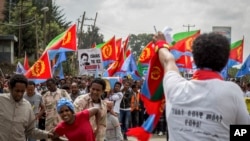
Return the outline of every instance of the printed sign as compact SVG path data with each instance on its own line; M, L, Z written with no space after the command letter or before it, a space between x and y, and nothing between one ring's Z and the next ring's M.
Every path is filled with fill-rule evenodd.
M92 48L90 49L79 49L78 52L79 70L79 75L92 75L98 73L100 75L103 70L103 66L101 54L100 49L96 48Z

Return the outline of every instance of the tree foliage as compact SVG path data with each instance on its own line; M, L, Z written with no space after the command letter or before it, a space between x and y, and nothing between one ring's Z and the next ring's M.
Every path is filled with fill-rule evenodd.
M43 43L44 39L44 30L46 26L46 41L45 46L51 40L59 34L63 32L70 24L70 22L67 22L64 17L65 17L59 7L52 3L52 0L48 0L44 3L46 1L34 0L13 0L12 3L6 3L4 12L5 18L2 23L0 27L0 33L6 35L14 35L18 37L18 43L15 44L15 51L14 55L20 58L24 56L25 50L29 56L34 55L38 50L36 49L44 49ZM40 10L46 6L49 10L46 12ZM18 47L20 42L20 48ZM46 13L46 17L45 16Z
M100 29L97 27L91 26L90 28L90 25L85 33L83 33L79 32L78 34L79 40L80 38L79 43L79 48L82 49L86 49L91 47L94 43L97 44L103 43L104 36L101 34L99 32Z
M137 59L138 57L142 51L143 47L144 48L151 40L152 42L153 34L148 34L144 33L142 34L137 34L139 35L131 34L130 36L129 45L131 49L133 54L134 54Z

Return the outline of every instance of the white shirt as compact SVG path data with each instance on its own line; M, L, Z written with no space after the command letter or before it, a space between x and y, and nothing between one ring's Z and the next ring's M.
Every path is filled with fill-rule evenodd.
M243 96L247 97L250 97L250 91L246 91L245 95Z
M116 92L118 93L114 93L114 94L110 96L109 100L114 102L114 112L116 113L120 113L120 104L123 97L123 96L122 92Z
M165 74L163 82L165 96L167 101L166 106L166 115L168 123L169 136L169 141L184 141L188 140L193 141L199 140L204 141L229 141L229 128L231 124L250 124L250 118L247 111L242 94L243 93L238 85L232 82L219 80L220 79L198 80L191 80L189 81L180 76L177 72L170 71Z
M82 95L83 94L87 94L87 87L83 89L80 89L80 94Z

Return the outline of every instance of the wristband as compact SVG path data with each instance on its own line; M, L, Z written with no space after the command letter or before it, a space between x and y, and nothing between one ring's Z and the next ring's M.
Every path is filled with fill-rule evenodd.
M155 45L155 52L156 52L160 51L158 50L162 48L167 48L169 50L170 47L167 42L163 40L160 40L156 42Z

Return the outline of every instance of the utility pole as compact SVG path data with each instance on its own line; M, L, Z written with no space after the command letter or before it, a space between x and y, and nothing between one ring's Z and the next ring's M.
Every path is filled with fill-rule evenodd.
M21 55L22 41L22 26L21 28L22 22L22 12L23 4L23 0L21 0L20 11L19 24L20 24L19 29L18 42L19 40L18 45L18 57L22 56Z
M90 36L90 45L92 45L92 41L93 41L94 34L93 34L96 22L98 13L96 13L95 19L91 18L86 18L83 20L87 20L94 21L94 25L84 24L82 25L85 26L91 26L92 28L92 34Z
M96 16L95 16L93 28L95 28L96 21L98 13L96 13Z
M77 29L80 27L80 31L78 30L79 32L77 33L78 37L78 49L81 48L83 48L84 43L83 42L83 35L84 31L83 30L83 26L92 26L92 32L93 30L94 29L97 17L97 12L95 18L95 19L90 18L90 19L89 18L85 18L86 14L86 12L84 11L81 21L78 19L78 27ZM75 64L75 68L79 69L77 68L79 67L77 63L78 62L77 59L78 54L77 56L78 51L75 55L74 59L75 63L73 64ZM85 23L85 20L89 20L94 20L94 26L92 25L83 24ZM90 40L92 40L92 38L93 34L90 35ZM80 26L79 25L80 23ZM90 42L91 44L91 41Z
M91 34L90 39L91 47L93 45L94 31L97 17L98 13L97 12L94 20L94 25L92 27L92 36Z
M35 13L35 30L36 40L35 53L35 60L39 59L37 58L41 56L38 55L38 34L37 29L38 31L37 26L37 16Z
M190 31L190 27L195 27L195 25L191 25L189 24L187 25L183 25L183 27L187 27L188 29L188 33Z
M45 40L47 40L47 36L46 33L47 35L46 30L46 23L47 25L46 21L46 17L47 19L46 14L49 10L50 9L46 6L47 7L44 7L40 10L43 12L44 16L44 21L43 26L44 24L43 31L43 47L41 47L45 50L47 45L47 41Z
M80 31L78 41L78 48L82 46L83 30L83 28L85 16L86 12L84 11L82 18L80 27ZM80 21L77 22L80 23Z

